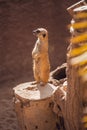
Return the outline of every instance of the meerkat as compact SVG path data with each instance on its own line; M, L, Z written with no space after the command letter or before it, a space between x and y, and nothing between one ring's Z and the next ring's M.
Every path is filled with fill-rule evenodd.
M34 48L32 52L33 62L33 67L34 77L37 83L42 83L40 84L44 85L48 82L50 71L50 66L48 52L48 31L46 29L42 28L39 28L35 30L34 29L33 33L37 38L37 40L35 44Z

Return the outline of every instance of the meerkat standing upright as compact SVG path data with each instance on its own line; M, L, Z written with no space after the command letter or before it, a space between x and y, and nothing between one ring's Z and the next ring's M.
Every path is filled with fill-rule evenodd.
M42 83L40 84L44 85L48 82L50 71L50 66L48 52L48 33L46 29L42 28L39 28L35 30L34 29L33 33L37 38L37 40L35 44L34 48L32 52L33 62L33 67L34 77L37 83Z

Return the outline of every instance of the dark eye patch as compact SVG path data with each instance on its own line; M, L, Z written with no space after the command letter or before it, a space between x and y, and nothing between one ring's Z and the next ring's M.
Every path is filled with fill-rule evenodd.
M40 30L35 31L38 33L40 33Z
M44 39L46 35L47 34L43 34Z

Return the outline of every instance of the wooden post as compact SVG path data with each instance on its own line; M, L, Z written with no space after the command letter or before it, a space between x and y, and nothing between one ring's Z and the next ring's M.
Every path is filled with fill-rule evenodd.
M33 84L29 82L27 83L21 84L14 88L14 99L15 108L17 115L19 123L21 129L19 130L57 130L57 117L53 111L52 112L53 105L53 101L52 97L54 93L57 88L53 85L52 84L48 84L44 87L42 87L39 85L31 85Z
M83 1L81 1L77 3L69 8L68 9L68 10L73 17L72 22L71 20L71 25L69 25L71 34L72 34L71 38L71 42L67 53L67 84L67 89L68 90L64 91L64 86L62 83L62 87L58 88L59 89L55 92L55 96L54 98L55 104L54 111L58 116L60 115L62 122L61 126L63 126L63 130L85 130L87 127L87 6L85 2Z
M69 8L68 9L73 18L71 22L71 25L69 25L71 34L72 34L71 38L71 42L67 53L67 86L66 84L67 88L65 92L64 88L64 84L60 85L63 87L58 88L56 92L55 93L54 99L55 103L54 107L54 111L57 115L61 117L62 123L60 127L60 129L62 125L63 130L87 130L87 4L83 1L81 1L77 3Z
M87 53L87 51L86 49L82 51L82 48L85 48L84 44L85 45L87 44L85 39L83 38L85 35L86 30L87 32L87 24L86 27L82 26L78 26L80 25L86 21L87 21L87 14L86 15L83 19L83 17L82 13L87 13L87 6L86 3L85 5L83 0L83 2L83 4L81 0L81 4L80 2L76 4L74 5L76 6L71 6L71 8L68 8L68 11L72 12L73 20L71 23L71 26L70 31L72 35L71 42L67 55L67 78L68 82L67 95L65 105L65 120L66 130L83 130L85 129L82 122L83 114L83 98L84 94L83 92L84 86L84 82L82 81L82 77L79 72L81 72L81 70L87 66L86 62L84 61L87 59L87 55L84 54ZM87 83L86 85L86 92L87 90ZM82 4L84 5L86 6L82 6ZM77 6L78 8L75 7ZM82 19L81 17L82 15Z

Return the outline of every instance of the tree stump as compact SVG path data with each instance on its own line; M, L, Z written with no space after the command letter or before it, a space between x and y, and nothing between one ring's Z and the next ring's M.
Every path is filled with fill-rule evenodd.
M21 84L14 88L14 95L15 101L14 99L15 108L17 115L19 123L21 130L57 130L57 125L56 127L57 121L57 116L53 112L52 110L53 106L53 102L52 97L57 88L57 87L51 84L47 84L47 85L43 87L39 85L31 85L33 84L29 82L27 83Z

